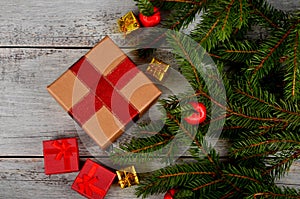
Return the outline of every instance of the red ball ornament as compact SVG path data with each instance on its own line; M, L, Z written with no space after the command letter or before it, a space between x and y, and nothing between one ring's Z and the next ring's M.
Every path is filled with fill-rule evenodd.
M206 109L205 105L199 102L191 102L188 104L191 104L194 109L195 112L189 116L183 119L186 121L186 122L192 125L197 125L205 121L206 117Z
M173 199L173 197L170 193L166 193L164 197L164 199Z
M139 19L141 23L144 27L151 27L155 26L159 24L161 19L159 10L157 9L159 8L154 7L154 14L150 16L146 16L141 13L139 13Z
M175 196L176 190L174 189L169 190L166 194L165 193L164 199L173 199L174 194Z

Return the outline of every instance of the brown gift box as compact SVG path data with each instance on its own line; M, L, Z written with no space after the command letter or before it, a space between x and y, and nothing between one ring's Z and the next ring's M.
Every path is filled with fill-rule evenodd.
M100 147L104 149L119 137L124 131L127 124L131 121L137 118L146 111L155 100L160 96L161 92L136 66L116 44L107 36L93 48L50 85L47 88L49 92L66 111L78 122L88 135L92 137Z

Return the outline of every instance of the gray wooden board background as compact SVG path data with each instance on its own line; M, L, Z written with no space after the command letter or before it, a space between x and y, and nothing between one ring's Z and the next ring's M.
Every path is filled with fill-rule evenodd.
M43 173L44 169L42 153L42 140L76 136L79 128L46 91L46 86L54 80L105 35L113 36L118 34L116 20L130 10L136 10L134 3L130 0L119 1L115 0L54 0L50 1L42 0L15 0L5 1L1 0L0 5L0 137L0 198L83 198L70 188L77 173L47 176ZM277 183L300 188L300 163L296 162L292 167L288 176ZM135 198L134 187L121 190L115 182L105 198ZM80 156L82 161L91 156L91 154L80 141ZM220 141L216 147L221 156L226 156L226 141ZM299 1L288 1L284 5L287 10L292 9L299 5ZM276 5L281 6L282 2L278 1ZM126 46L120 46L126 51ZM163 198L162 194L157 198Z

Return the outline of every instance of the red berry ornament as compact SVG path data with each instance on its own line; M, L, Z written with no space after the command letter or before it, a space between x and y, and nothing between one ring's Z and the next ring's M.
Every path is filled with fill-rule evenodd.
M146 16L141 13L139 13L139 19L143 26L146 27L151 27L155 26L159 24L161 19L159 10L157 9L159 8L154 7L154 14L151 16Z
M195 112L189 116L183 119L187 122L192 125L197 125L205 121L206 117L206 109L205 105L199 102L192 102L188 103L191 104L194 109Z
M170 193L166 193L164 197L164 199L173 199L173 197Z
M176 191L175 189L172 189L170 190L165 194L164 199L173 199L174 195L175 195Z

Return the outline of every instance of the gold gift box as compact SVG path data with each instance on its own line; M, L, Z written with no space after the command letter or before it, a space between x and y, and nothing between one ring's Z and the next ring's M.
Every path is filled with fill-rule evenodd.
M118 171L116 171L119 180L118 182L120 186L122 189L130 186L139 184L139 180L135 169L134 166L130 166L130 167L125 168Z
M147 72L157 79L157 80L162 81L162 80L164 77L170 65L163 62L155 58L153 58L147 69Z
M130 11L122 17L118 19L118 24L120 31L125 33L126 34L127 34L139 28L140 26L140 25L137 19L133 13L134 12Z

